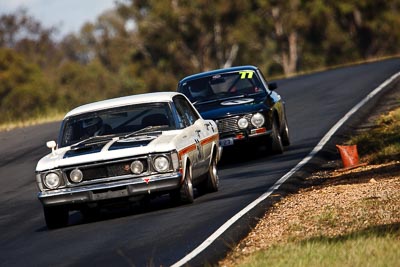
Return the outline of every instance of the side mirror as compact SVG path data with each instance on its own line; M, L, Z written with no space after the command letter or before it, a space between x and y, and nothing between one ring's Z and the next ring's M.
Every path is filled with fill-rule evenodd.
M278 86L276 82L270 82L272 83L268 83L268 86L270 90L274 90L278 88Z
M48 141L46 144L47 147L51 149L53 154L54 154L55 149L57 145L55 141Z

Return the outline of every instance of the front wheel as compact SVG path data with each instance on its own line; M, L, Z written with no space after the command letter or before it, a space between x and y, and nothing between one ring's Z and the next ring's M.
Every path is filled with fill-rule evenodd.
M273 154L282 154L284 150L281 136L279 130L278 122L275 118L272 124L272 131L271 135L269 139L269 151Z
M217 170L217 160L215 156L211 161L208 172L206 174L206 178L200 185L199 189L203 192L207 193L208 192L217 192L219 188L219 178Z
M54 207L43 207L44 211L44 215L47 227L50 229L53 229L67 226L68 224L69 212L66 206L56 206Z
M190 166L188 166L185 172L185 175L183 183L179 189L174 191L170 193L171 199L175 202L177 202L185 204L193 203L194 201L194 196L192 180L192 170Z
M289 129L287 121L287 120L285 117L283 128L281 135L282 142L283 146L289 146L290 144L290 138Z
M182 203L193 203L194 199L193 185L192 182L192 170L190 166L187 167L185 174L185 178L183 183L180 189L180 199Z

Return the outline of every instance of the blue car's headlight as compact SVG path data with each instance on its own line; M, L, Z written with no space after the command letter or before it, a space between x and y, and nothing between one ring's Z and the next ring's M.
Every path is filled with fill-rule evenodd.
M258 113L254 114L251 118L251 122L254 127L259 128L264 125L265 120L264 116L260 113Z
M237 123L237 124L239 128L240 129L244 129L248 127L248 120L244 117L243 117L239 119Z

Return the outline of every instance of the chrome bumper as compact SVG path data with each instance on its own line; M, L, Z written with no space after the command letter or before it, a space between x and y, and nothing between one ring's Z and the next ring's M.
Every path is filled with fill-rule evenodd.
M44 206L78 204L92 202L109 199L149 194L157 192L168 191L176 189L180 187L180 183L182 179L182 173L174 173L149 176L147 177L116 181L98 184L69 188L65 188L57 190L47 191L38 193L38 197Z

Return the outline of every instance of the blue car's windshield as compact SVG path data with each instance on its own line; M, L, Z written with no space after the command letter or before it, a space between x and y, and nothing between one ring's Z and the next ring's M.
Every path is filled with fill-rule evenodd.
M192 102L196 103L215 100L218 99L235 97L244 95L265 94L266 92L255 72L251 71L238 71L203 77L196 79L190 80L181 85L179 89L180 92L185 94Z

